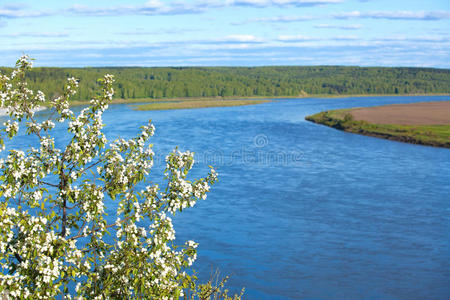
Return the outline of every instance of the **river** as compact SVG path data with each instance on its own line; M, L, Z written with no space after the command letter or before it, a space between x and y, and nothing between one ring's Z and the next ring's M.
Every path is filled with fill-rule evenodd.
M217 269L224 275L232 276L227 286L235 293L245 286L245 299L448 299L450 293L450 150L402 143L348 133L305 121L304 116L325 110L361 106L447 100L445 96L423 97L382 97L311 99L277 99L269 103L251 106L162 111L133 111L126 105L112 105L104 115L105 131L109 138L135 136L139 127L152 119L157 131L152 141L156 153L155 180L160 180L164 156L175 147L196 152L196 163L192 177L205 175L209 165L215 166L219 174L219 182L213 187L208 199L174 217L177 241L191 240L199 242L198 259L194 265L201 279L206 279ZM64 140L64 130L56 130L58 144ZM45 111L37 114L45 117Z

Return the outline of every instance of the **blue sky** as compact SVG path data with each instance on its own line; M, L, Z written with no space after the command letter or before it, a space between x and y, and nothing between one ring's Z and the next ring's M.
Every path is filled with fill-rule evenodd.
M42 0L21 2L9 1L0 1L0 66L11 66L23 52L35 57L37 66L251 66L272 65L348 65L371 66L410 66L450 68L450 1L438 0L234 0L119 1L115 0L67 1Z

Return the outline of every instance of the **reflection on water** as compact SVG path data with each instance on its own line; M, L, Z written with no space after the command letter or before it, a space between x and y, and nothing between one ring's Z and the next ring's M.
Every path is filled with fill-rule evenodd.
M245 286L247 299L449 299L450 288L450 150L413 145L346 133L305 121L306 115L329 109L387 104L445 100L446 97L372 97L337 99L289 99L253 106L161 111L133 111L125 105L112 105L103 117L108 138L131 137L151 118L157 128L153 141L156 154L155 181L161 180L164 156L176 146L196 152L197 164L193 171L195 177L205 175L209 165L214 165L219 173L219 183L214 187L207 200L175 217L175 227L179 241L190 239L199 241L199 258L195 265L201 279L208 279L215 269L232 276L229 286L235 293ZM63 144L65 131L57 129L57 144ZM31 142L23 138L16 144L23 148Z

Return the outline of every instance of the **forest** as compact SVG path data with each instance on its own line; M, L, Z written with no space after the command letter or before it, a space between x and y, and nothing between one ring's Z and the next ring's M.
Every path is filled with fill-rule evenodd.
M93 68L58 68L46 67L36 68L27 74L30 88L42 90L50 99L62 93L66 78L73 76L79 80L79 91L72 100L87 100L96 95L98 88L96 79L108 73L115 75L115 98L129 99L138 98L152 98L156 99L186 97L299 97L309 95L352 95L399 94L450 93L450 69L390 67L355 67L333 66L272 66L268 67L115 67ZM9 68L0 68L0 72L8 74L13 70Z

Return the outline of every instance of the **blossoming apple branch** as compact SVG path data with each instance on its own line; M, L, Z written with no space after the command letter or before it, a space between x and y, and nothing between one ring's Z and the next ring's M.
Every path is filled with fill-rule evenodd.
M106 74L100 82L102 92L76 117L69 107L69 98L76 93L78 83L75 78L69 78L63 95L50 101L52 112L46 121L38 122L33 109L48 102L42 91L35 93L27 87L25 74L33 64L27 55L17 60L16 68L10 76L0 75L0 91L1 107L7 109L10 118L1 130L0 144L5 151L4 138L12 139L18 134L20 126L24 126L28 136L35 136L38 146L24 151L10 148L0 161L0 293L5 293L14 298L52 298L62 294L68 300L75 295L80 298L127 298L131 297L178 298L188 291L199 292L189 268L196 258L197 243L190 241L181 246L174 245L175 235L171 218L176 212L195 205L197 200L205 199L210 187L218 178L213 168L206 177L191 182L186 178L194 163L193 153L175 150L166 157L165 177L168 181L164 189L152 183L148 177L153 161L152 145L148 143L156 128L150 123L141 127L141 131L134 139L118 139L109 143L103 132L102 116L113 96L113 77ZM53 120L67 124L70 140L64 148L57 148L51 134L56 125ZM104 204L117 206L115 221L108 223Z

